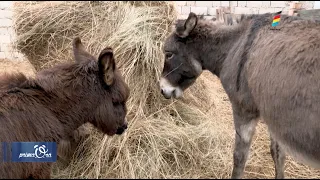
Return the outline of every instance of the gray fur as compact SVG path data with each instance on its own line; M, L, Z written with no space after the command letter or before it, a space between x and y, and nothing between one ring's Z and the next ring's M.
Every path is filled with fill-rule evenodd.
M184 90L191 86L199 75L193 66L188 62L196 60L201 64L203 70L208 70L219 77L224 88L232 104L235 128L235 135L234 164L232 178L242 178L256 123L260 117L267 125L270 133L271 141L270 148L275 165L276 178L284 178L284 169L285 153L289 154L298 161L316 167L320 167L320 32L320 23L312 20L303 20L298 17L290 17L282 14L280 24L275 31L271 26L273 14L242 16L237 24L229 26L215 23L211 20L200 19L191 12L187 21L179 21L176 25L177 30L188 26L188 36L180 36L174 32L165 41L164 49L166 54L170 54L170 61L166 58L163 75L169 83ZM197 22L194 28L190 28L192 24L187 25L186 22ZM166 93L165 98L172 98L172 93ZM168 75L166 75L175 68L177 68Z

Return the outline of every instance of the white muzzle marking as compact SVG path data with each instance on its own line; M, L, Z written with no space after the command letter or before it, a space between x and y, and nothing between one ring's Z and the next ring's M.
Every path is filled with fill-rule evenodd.
M181 88L179 87L175 87L171 85L171 84L166 78L162 77L161 76L160 83L161 92L164 96L164 97L168 99L172 97L176 98L180 98L183 94L183 92Z

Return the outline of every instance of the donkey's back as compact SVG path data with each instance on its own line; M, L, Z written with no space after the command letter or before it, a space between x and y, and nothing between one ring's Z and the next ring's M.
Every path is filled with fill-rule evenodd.
M251 48L247 69L248 73L248 85L252 91L252 95L262 118L266 121L272 136L276 139L281 147L290 155L303 162L320 168L320 66L320 23L312 21L300 20L295 20L283 18L282 24L279 30L273 30L268 27L262 28L257 35L257 38Z
M62 131L56 125L58 121L48 110L41 101L39 97L46 98L40 91L39 92L31 80L30 82L23 74L20 73L16 74L2 74L0 77L1 82L0 83L0 142L22 142L53 141L48 137L53 137L49 128L56 131ZM9 178L13 178L30 177L38 179L39 178L50 178L51 169L49 163L28 163L24 162L18 163L0 162L0 179ZM51 123L38 123L37 119L43 119L45 116L45 121ZM3 156L3 147L0 147L0 156ZM56 127L49 127L54 126Z

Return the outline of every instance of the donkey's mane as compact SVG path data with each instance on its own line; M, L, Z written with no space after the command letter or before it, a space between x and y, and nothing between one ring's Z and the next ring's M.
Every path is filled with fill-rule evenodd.
M55 66L55 67L48 69L39 72L35 80L37 83L47 91L52 91L50 90L62 88L72 85L73 86L81 86L85 88L89 88L91 82L97 80L94 77L89 74L93 74L98 73L98 67L96 61L90 60L88 60L81 63L67 63ZM54 78L46 78L51 76ZM71 76L74 79L70 79Z

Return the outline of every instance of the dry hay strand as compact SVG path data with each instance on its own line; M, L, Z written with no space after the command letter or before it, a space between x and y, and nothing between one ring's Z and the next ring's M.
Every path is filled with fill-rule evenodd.
M18 73L18 72L22 73L28 77L34 77L35 70L34 69L30 63L26 60L22 59L18 60L2 59L0 59L0 76L4 73L9 74Z

